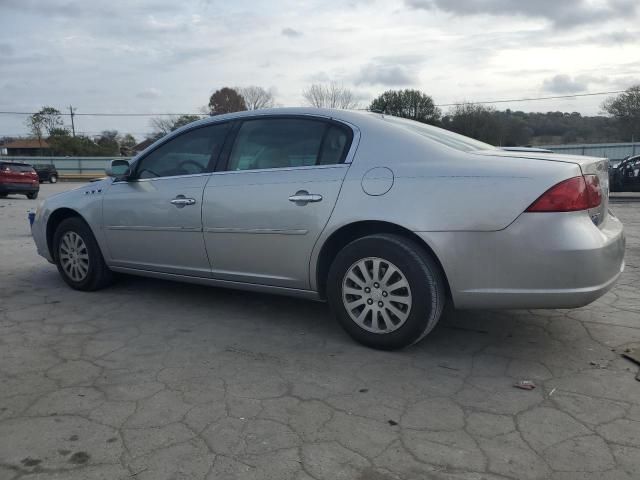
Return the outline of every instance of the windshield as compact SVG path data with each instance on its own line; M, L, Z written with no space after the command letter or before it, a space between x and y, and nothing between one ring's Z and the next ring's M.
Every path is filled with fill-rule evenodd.
M388 122L399 127L415 132L431 140L455 149L466 152L480 150L488 150L497 148L489 144L475 140L471 138L436 127L415 121L386 115L382 118Z

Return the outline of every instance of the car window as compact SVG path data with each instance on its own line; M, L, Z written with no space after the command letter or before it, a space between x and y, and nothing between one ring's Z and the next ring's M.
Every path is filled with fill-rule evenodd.
M343 154L349 139L348 132L323 121L291 118L279 119L271 119L246 120L241 126L229 159L228 170L246 170L308 166L338 163L342 161Z
M467 152L471 151L495 149L492 145L440 128L425 124L412 120L384 115L383 120L398 127L411 131L436 142L461 151Z
M34 169L29 165L28 165L27 165L5 164L5 167L8 167L8 170L14 172L30 172Z
M195 174L207 172L211 160L216 158L221 151L230 123L225 123L206 126L188 131L168 141L141 159L136 167L137 177L141 179Z
M327 165L341 163L346 155L347 146L350 140L350 134L346 129L331 125L328 129L323 144L319 160L319 165Z

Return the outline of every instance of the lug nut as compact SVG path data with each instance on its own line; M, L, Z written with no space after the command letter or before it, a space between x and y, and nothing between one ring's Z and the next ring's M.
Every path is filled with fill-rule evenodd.
M364 289L365 293L370 293L371 291L372 290L368 287L367 287Z
M383 297L387 297L388 295L389 294L385 291L383 291L382 294Z
M373 304L373 300L372 299L368 299L367 302L369 305Z
M374 283L374 287L377 288L379 288L379 283L375 282L377 283Z
M383 307L383 305L384 305L382 301L379 301L378 304L379 307Z

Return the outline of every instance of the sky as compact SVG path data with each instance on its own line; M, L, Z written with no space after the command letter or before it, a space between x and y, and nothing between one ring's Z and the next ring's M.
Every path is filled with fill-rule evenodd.
M639 0L319 0L240 0L228 1L210 0L0 0L0 111L36 111L45 104L63 110L72 104L78 113L199 113L214 90L222 87L257 85L273 91L278 106L303 106L302 91L311 84L333 82L353 90L363 107L387 89L416 88L432 96L437 104L524 98L621 90L640 82L640 4ZM92 135L107 128L132 133L139 139L152 130L149 117L76 117L76 131ZM577 111L588 116L598 114L604 97L581 98L500 104L496 107L530 111ZM24 117L0 115L0 136L26 133Z

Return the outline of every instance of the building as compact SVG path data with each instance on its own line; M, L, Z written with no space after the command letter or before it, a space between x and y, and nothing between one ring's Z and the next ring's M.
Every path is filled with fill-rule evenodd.
M40 140L28 138L26 139L17 139L6 143L0 146L0 152L2 155L15 156L46 156L51 154L51 148L45 139Z

